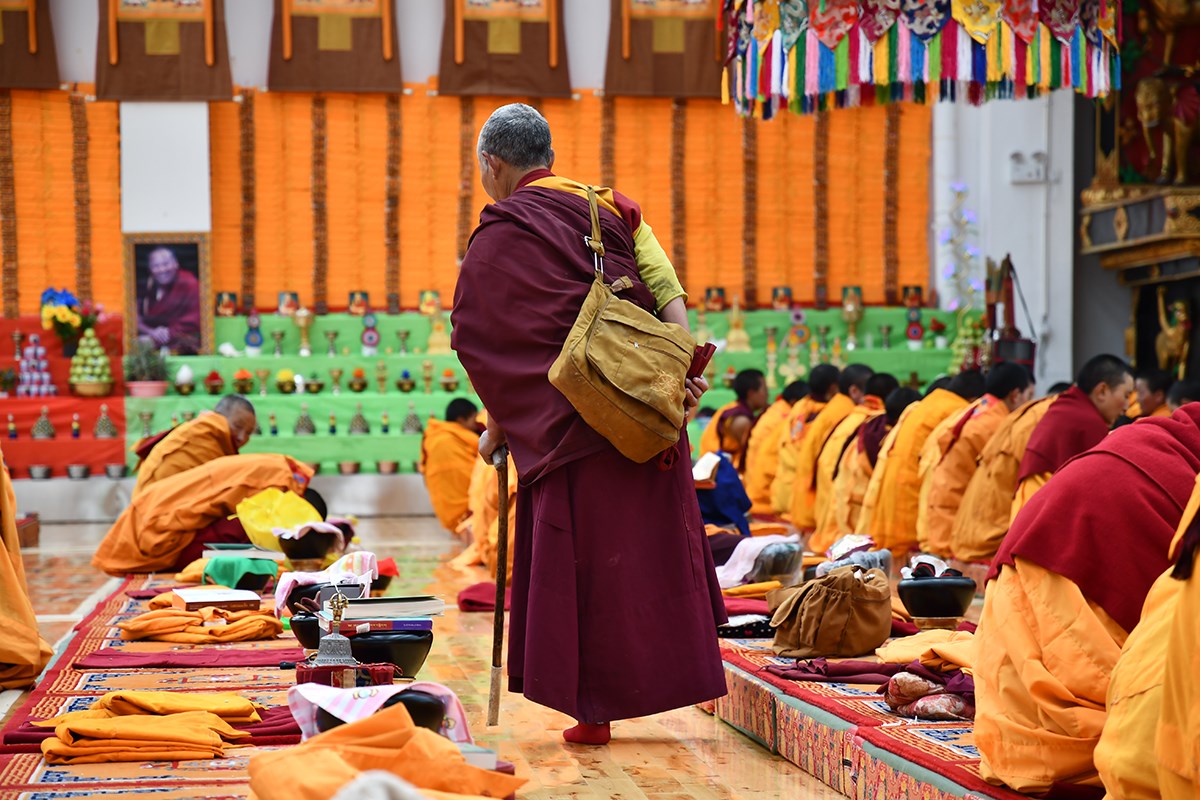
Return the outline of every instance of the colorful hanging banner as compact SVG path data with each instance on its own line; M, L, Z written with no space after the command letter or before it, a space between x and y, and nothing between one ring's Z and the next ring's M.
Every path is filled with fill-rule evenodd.
M1101 99L1120 87L1121 73L1116 0L1041 0L1036 9L1031 0L809 0L798 4L773 0L726 0L719 15L726 40L727 97L740 114L768 119L784 107L803 115L833 108L899 102L961 101L977 104L993 99L1034 97L1057 88L1071 88L1084 96ZM795 14L806 7L807 24Z

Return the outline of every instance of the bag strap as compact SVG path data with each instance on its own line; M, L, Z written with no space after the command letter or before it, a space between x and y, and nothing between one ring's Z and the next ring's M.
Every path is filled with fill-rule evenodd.
M583 237L586 244L593 254L594 263L596 275L602 280L604 276L603 259L605 252L602 241L598 200L595 188L589 184L586 188L589 205L591 228L590 236L586 235Z

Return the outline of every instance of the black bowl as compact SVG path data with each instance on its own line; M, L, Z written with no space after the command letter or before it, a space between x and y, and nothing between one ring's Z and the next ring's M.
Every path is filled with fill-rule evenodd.
M370 588L372 594L380 593L386 590L390 584L394 576L388 575L381 575L372 581Z
M915 618L937 618L962 617L969 608L975 597L976 585L973 579L961 576L940 577L901 580L897 586L898 595L910 615Z
M423 665L432 647L433 637L432 631L373 631L350 636L351 652L355 659L364 664L391 663L400 669L402 675L407 678L413 678ZM291 617L291 629L304 649L315 650L319 648L321 632L316 615L300 612Z
M280 548L289 561L315 559L324 559L337 542L336 534L316 532L311 530L299 539L283 538L279 539Z
M265 591L267 587L274 578L269 575L247 573L239 579L235 588L241 590L247 590L259 593Z

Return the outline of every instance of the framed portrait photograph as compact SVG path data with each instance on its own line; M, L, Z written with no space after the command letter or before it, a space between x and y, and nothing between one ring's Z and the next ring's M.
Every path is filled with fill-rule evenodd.
M125 260L127 303L126 336L129 347L140 339L178 355L190 355L212 352L213 328L213 306L208 300L211 296L208 256L208 233L174 233L170 234L130 234L125 236Z

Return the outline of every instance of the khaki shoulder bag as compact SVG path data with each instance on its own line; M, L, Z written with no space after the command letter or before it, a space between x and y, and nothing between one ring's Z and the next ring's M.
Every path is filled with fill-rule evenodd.
M593 187L588 187L592 235L582 237L594 256L595 279L560 354L547 373L550 381L572 404L584 420L628 458L642 464L678 442L684 419L685 379L694 354L696 340L680 326L664 322L618 294L634 285L628 277L621 277L610 285L605 283L598 201Z

